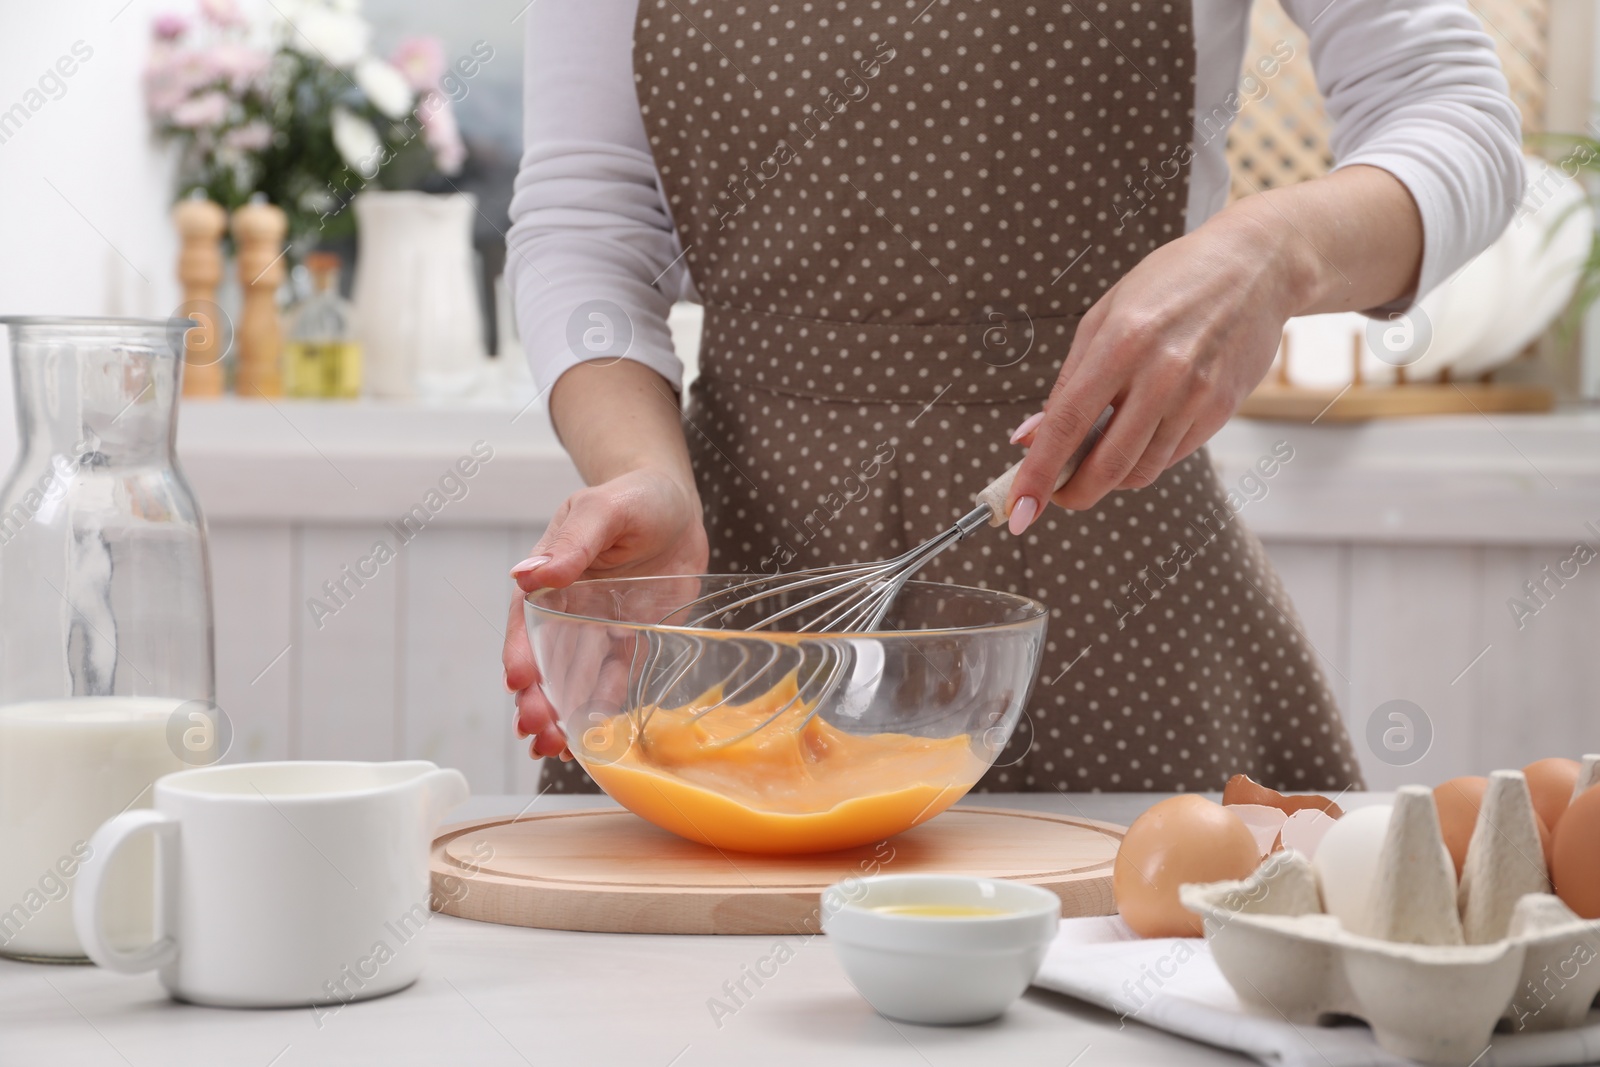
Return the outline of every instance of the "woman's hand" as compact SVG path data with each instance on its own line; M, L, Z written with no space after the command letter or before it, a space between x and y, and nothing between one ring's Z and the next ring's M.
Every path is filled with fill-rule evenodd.
M1414 287L1423 249L1420 215L1404 186L1385 171L1358 165L1313 182L1247 197L1190 234L1163 245L1138 264L1092 306L1081 322L1045 410L1024 422L1012 439L1030 450L1013 484L1009 513L1011 532L1019 534L1038 517L1043 499L1074 510L1090 509L1112 490L1144 488L1205 443L1231 416L1271 366L1286 320L1295 314L1374 307L1400 297ZM1108 404L1116 408L1106 433L1065 486L1052 493L1059 472Z
M551 415L566 448L589 486L562 503L530 556L511 569L519 590L512 596L502 657L507 688L516 695L516 732L531 739L529 755L571 757L556 714L541 689L541 673L528 641L523 610L523 595L539 588L564 587L579 579L704 573L709 552L701 506L682 430L678 399L668 382L640 362L611 360L575 365L562 375L551 394Z
M541 676L527 637L522 595L540 588L564 587L579 579L705 573L708 551L699 498L692 484L660 469L640 469L574 494L562 504L528 559L511 569L520 591L512 598L502 655L507 687L516 694L518 736L531 737L530 754L535 757L558 755L571 758L555 712L539 687Z

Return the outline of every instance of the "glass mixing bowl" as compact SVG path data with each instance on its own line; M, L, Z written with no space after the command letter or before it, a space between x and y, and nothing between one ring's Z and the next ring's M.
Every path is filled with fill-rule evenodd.
M792 580L711 575L587 581L528 594L525 618L544 693L557 714L574 755L608 795L638 815L678 835L726 850L771 853L825 852L879 841L932 818L964 795L994 762L1018 723L1040 658L1047 610L1035 600L1003 592L924 582L907 582L878 631L858 633L805 633L807 589L736 607L752 591L779 590ZM761 617L797 605L801 609L766 630L746 630Z

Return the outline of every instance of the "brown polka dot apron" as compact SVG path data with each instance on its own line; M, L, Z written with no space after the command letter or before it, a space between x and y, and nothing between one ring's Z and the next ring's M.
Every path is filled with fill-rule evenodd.
M944 0L764 4L740 0L641 0L633 45L638 98L662 184L706 313L699 368L684 421L705 506L713 572L766 572L894 556L947 526L1017 454L1007 435L1047 398L1082 312L1140 259L1184 230L1194 59L1188 3L963 5ZM1215 790L1237 771L1279 787L1338 789L1361 780L1336 706L1263 547L1236 517L1203 449L1142 490L1110 494L1092 513L1051 508L1020 538L989 530L940 556L922 577L1023 592L1050 607L1041 673L1017 733L980 790ZM586 788L581 767L549 768L555 790Z

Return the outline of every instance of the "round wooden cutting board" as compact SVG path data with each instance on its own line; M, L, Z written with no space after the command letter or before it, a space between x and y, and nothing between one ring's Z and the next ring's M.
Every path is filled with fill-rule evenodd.
M494 923L565 930L625 933L735 934L814 933L820 930L819 896L823 888L848 877L885 873L955 873L1015 880L1047 888L1062 898L1064 917L1113 914L1112 862L1125 828L1106 823L1024 810L953 808L921 826L871 846L823 854L782 857L725 852L677 837L624 810L579 811L477 821L449 828L432 844L431 867L435 906L445 914Z

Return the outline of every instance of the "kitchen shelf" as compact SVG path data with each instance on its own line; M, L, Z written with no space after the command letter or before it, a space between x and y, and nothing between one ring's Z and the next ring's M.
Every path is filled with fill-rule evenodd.
M1241 514L1266 539L1528 544L1570 542L1584 535L1584 523L1600 520L1600 409L1568 409L1546 414L1436 416L1342 425L1233 420L1212 440L1212 458L1230 486L1281 440L1294 448L1294 458L1266 483L1266 497L1248 503ZM478 440L494 448L494 459L469 483L469 495L440 514L448 524L543 523L580 480L553 433L541 403L524 408L509 401L422 402L251 400L185 401L178 424L180 457L211 521L383 521L407 511Z
M1586 522L1600 523L1600 408L1572 408L1544 414L1483 414L1431 416L1339 425L1233 420L1212 440L1212 458L1227 483L1236 487L1238 479L1281 440L1294 448L1294 458L1267 483L1266 497L1247 504L1240 514L1264 540L1411 542L1474 544L1568 544L1597 536L1585 531Z
M210 521L321 522L391 520L406 512L480 441L493 449L493 458L466 482L467 495L439 512L438 521L452 526L544 522L563 498L582 484L556 437L541 403L514 404L505 401L400 402L374 401L252 400L231 398L183 400L179 418L178 447L181 462Z

